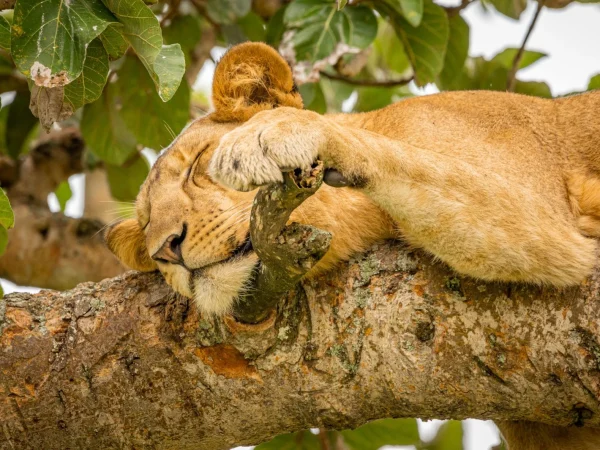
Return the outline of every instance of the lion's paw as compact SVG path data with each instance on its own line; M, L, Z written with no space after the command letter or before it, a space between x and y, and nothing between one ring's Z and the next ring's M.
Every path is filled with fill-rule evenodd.
M209 168L209 174L215 180L236 190L248 191L262 185L283 181L282 172L293 170L297 168L308 169L316 159L319 152L325 146L326 138L319 115L315 113L291 108L280 108L276 110L261 112L245 124L223 136L212 158Z

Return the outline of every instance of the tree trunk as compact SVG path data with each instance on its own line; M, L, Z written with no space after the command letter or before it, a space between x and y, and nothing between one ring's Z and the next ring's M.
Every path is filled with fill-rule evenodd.
M598 272L581 287L566 290L485 283L455 276L450 270L421 253L409 251L397 243L385 244L316 280L304 282L265 322L257 325L242 325L230 317L219 319L199 316L193 303L172 293L158 274L131 273L95 284L87 283L65 293L11 294L0 300L0 449L129 448L227 449L235 445L259 443L281 433L313 427L344 429L381 417L466 418L537 421L550 424L600 426L600 320Z

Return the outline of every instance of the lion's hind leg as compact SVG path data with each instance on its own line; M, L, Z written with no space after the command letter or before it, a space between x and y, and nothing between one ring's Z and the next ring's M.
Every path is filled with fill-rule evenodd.
M600 429L589 428L567 427L553 426L539 423L525 422L496 422L508 447L508 450L598 450L600 447Z
M567 186L571 207L577 219L577 224L582 233L586 236L600 238L600 179L591 175L579 173L571 173L567 179Z

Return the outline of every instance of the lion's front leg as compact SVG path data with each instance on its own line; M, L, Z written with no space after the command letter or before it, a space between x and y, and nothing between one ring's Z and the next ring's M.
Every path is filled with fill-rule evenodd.
M441 154L375 133L338 124L335 120L309 111L281 108L258 114L244 125L224 136L211 162L211 174L219 181L236 189L249 190L257 186L282 180L282 171L308 167L319 157L327 167L337 169L343 178L366 195L391 216L404 236L412 245L426 249L461 273L485 280L520 281L566 286L578 283L589 273L595 262L596 242L584 237L569 216L557 216L551 200L533 186L524 185L519 179L474 165L457 157Z

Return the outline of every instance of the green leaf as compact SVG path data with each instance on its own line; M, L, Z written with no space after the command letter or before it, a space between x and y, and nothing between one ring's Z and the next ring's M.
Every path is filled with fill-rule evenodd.
M8 233L5 227L0 226L0 255L1 255L5 252L8 242ZM2 289L0 285L0 297L4 295L4 294Z
M460 76L467 57L469 48L470 32L469 26L466 22L459 14L449 19L450 33L443 69L439 76L439 85L441 89L450 89L450 85Z
M349 0L336 0L337 6L338 11L341 10L347 5L348 1Z
M64 101L70 108L73 113L86 104L96 101L101 95L104 87L106 83L109 71L109 61L107 52L99 39L95 39L88 47L84 68L81 74L76 80L64 87Z
M8 155L15 159L19 157L25 146L25 143L38 122L29 110L30 96L29 91L19 91L16 95L12 103L6 107L8 114L6 122L6 146Z
M423 14L423 0L399 0L402 12L403 15L410 24L415 27L419 26L422 20Z
M231 24L221 25L221 31L228 45L233 45L248 41L265 41L266 37L265 23L260 16L253 12L251 12L235 23Z
M146 6L142 0L129 0L125 2L120 0L103 0L106 5L117 17L123 25L122 33L124 37L131 45L151 76L162 100L167 101L175 94L185 71L185 58L179 44L164 46L160 24L151 9Z
M302 97L305 108L314 111L324 114L327 110L327 105L325 97L322 89L320 83L306 83L298 87L299 91Z
M497 11L511 18L515 19L519 19L522 12L526 9L527 5L527 0L488 0L494 6Z
M499 63L503 67L509 70L511 70L515 58L519 50L520 49L514 48L507 48L492 58L492 61ZM542 52L525 50L522 57L518 67L519 70L529 66L541 59L547 56L547 54Z
M149 165L145 158L139 155L137 157L120 167L108 164L106 166L107 177L112 197L119 201L128 202L135 200L139 192L140 187L146 178L149 172Z
M324 93L327 104L327 112L341 112L343 103L351 96L355 89L355 87L347 83L323 78L321 78L319 84Z
M408 23L405 19L387 7L387 11L390 15L391 22L402 43L411 62L415 75L415 81L418 86L423 86L430 82L434 82L443 67L449 36L449 25L447 15L444 9L429 0L425 0L423 18L419 27L415 28Z
M11 45L11 28L10 24L6 18L0 15L0 48L10 51Z
M422 21L423 13L423 6L424 8L423 0L385 0L386 4L393 8L396 13L401 15L414 27L418 27Z
M411 65L402 43L399 39L393 28L387 21L381 20L377 37L373 44L373 50L369 56L369 61L368 65L371 71L375 73L380 73L381 78L385 78L390 77L390 72L397 74L405 74L411 67Z
M357 90L358 96L357 101L354 107L354 111L359 112L365 112L379 109L390 104L391 103L394 92L392 88L373 87L363 87Z
M358 6L337 11L336 3L328 0L297 0L288 5L285 12L284 21L289 29L293 30L292 42L296 53L296 61L304 60L314 62L325 58L334 53L339 42L355 49L364 49L372 43L377 34L377 18L371 9L365 6Z
M600 89L600 74L597 74L590 79L587 90Z
M266 29L265 24L262 18L258 14L251 12L238 20L237 24L243 32L247 39L251 41L265 41L266 37Z
M403 86L401 87L360 87L356 90L358 96L357 101L354 107L354 112L365 112L380 109L400 99L412 96L412 95L408 86Z
M420 442L416 419L383 419L371 422L352 431L348 430L341 432L347 447L352 450L376 450L385 445L414 445Z
M251 0L208 0L206 3L206 11L210 19L219 24L230 24L235 22L240 18L245 16L250 12L251 6Z
M0 189L0 225L8 230L14 226L14 214L9 201L3 189Z
M284 17L287 6L282 6L284 7L279 8L273 17L272 16L267 25L266 32L266 38L265 36L266 43L276 48L279 47L280 42L282 37L285 30Z
M186 65L188 65L192 51L195 49L202 32L199 18L196 16L190 15L176 16L166 27L163 27L163 37L165 44L172 44L179 43L185 56Z
M153 70L147 66L146 67L158 91L159 96L163 102L169 101L175 94L178 90L185 72L185 58L182 50L180 44L172 44L163 46L153 65Z
M36 85L49 88L63 86L75 80L82 73L87 47L90 42L103 32L108 24L117 21L99 0L48 0L44 1L34 0L19 0L15 6L12 30L12 55L16 65L21 72L34 81Z
M523 81L517 80L515 87L515 92L518 93L545 98L552 98L552 94L550 88L547 83L543 82L529 81Z
M57 198L61 211L65 212L66 203L70 200L72 196L72 192L68 181L62 181L54 192Z
M302 432L287 434L278 436L267 442L256 446L254 450L321 450L321 446L316 435L313 434L309 431L302 431Z
M433 441L427 444L422 447L423 450L463 450L463 435L462 422L450 420L441 425Z
M114 83L109 83L100 99L93 103L89 104L84 108L80 126L82 134L87 146L95 156L108 163L120 166L136 152L136 146L137 142L135 136L128 130L119 113L122 104ZM140 108L137 113L142 116L141 111L150 112Z
M177 91L170 101L164 103L154 91L151 79L145 72L137 58L127 57L119 72L118 81L114 84L118 90L122 107L119 114L124 123L140 144L144 146L159 150L167 146L185 126L189 119L189 107L190 95L189 88L186 82L181 83Z
M102 42L111 59L115 60L122 57L130 46L128 41L126 40L121 32L122 25L118 24L110 24L100 36Z

